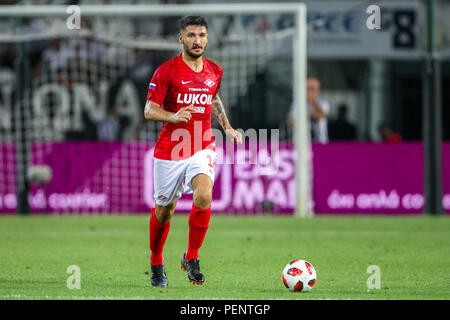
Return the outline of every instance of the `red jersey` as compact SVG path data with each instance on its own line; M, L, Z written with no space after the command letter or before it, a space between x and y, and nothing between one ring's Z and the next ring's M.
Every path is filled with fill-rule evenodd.
M215 149L214 137L211 131L211 115L213 98L219 91L223 70L220 66L207 59L203 58L203 69L199 73L192 70L183 60L181 54L160 65L155 72L149 86L147 98L160 105L164 110L175 113L181 108L193 104L197 112L192 112L192 117L187 123L164 123L155 148L154 157L165 160L175 160L186 159L198 151L209 148Z

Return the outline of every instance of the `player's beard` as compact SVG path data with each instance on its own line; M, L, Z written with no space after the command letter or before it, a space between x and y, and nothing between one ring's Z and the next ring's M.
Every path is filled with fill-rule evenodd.
M201 57L204 53L206 49L207 44L206 43L203 47L201 46L193 45L192 49L189 49L187 45L184 44L184 50L189 56L193 58L197 58ZM195 48L199 48L204 49L199 53L195 53L191 50L197 49Z

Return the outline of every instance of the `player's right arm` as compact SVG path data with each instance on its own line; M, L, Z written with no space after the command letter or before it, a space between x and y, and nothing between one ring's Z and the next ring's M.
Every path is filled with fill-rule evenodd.
M161 106L165 100L168 91L170 86L171 64L166 63L158 67L153 76L148 89L147 98L144 110L144 117L148 120L172 123L184 123L189 121L193 115L190 113L195 111L195 110L192 104L186 107L182 107L176 112L171 112L163 109Z
M167 111L163 109L160 105L153 101L149 99L146 103L144 110L144 115L145 119L155 121L167 122L172 123L177 123L188 122L192 116L191 112L194 112L195 110L192 104L186 107L180 108L176 113Z

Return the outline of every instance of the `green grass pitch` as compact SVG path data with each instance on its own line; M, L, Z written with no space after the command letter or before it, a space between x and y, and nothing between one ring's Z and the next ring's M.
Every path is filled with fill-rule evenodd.
M259 216L254 217L213 215L205 242L200 252L200 264L206 279L204 286L192 285L178 263L187 245L188 233L188 215L175 214L164 251L169 288L153 288L149 283L148 215L84 216L0 216L0 299L196 299L253 299L257 300L286 299L450 299L450 219L446 217L328 216L317 216L311 219L289 217ZM316 267L318 278L313 290L303 293L290 293L282 283L281 272L285 265L293 259L306 259ZM67 289L67 268L71 265L79 266L81 273L81 289ZM381 289L367 290L367 279L372 275L366 272L369 265L377 265L381 272Z

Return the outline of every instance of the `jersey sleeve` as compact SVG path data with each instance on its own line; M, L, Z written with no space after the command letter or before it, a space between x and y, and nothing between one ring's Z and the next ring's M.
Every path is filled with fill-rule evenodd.
M168 81L169 77L167 68L158 67L155 72L148 87L147 100L151 100L160 105L162 105L166 96L168 89Z
M217 95L220 89L222 78L223 73L223 69L220 69L220 74L218 80L219 78L218 84L216 88L216 90L213 96Z

